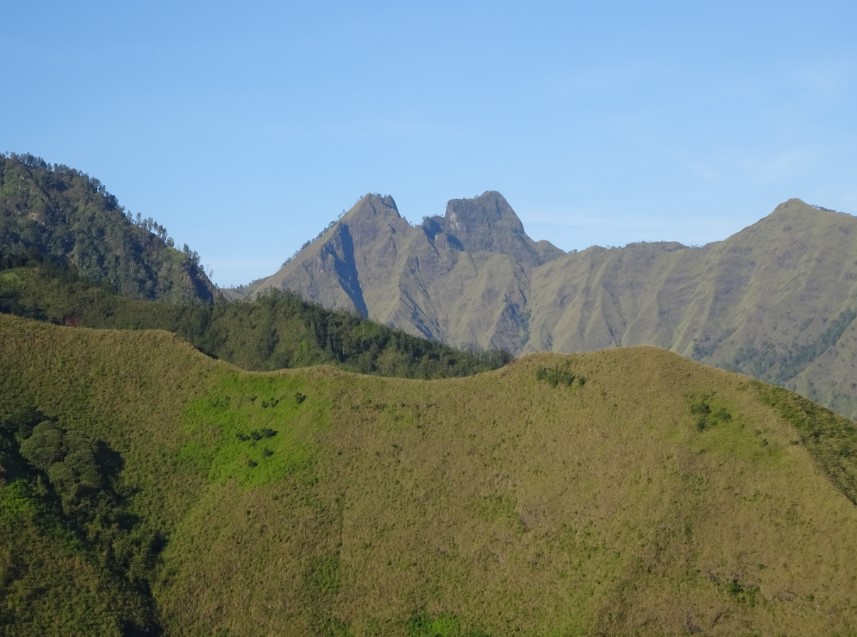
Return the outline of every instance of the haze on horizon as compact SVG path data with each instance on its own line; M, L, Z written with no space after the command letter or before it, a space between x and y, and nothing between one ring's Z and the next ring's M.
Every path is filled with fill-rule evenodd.
M157 2L126 6L99 1L80 6L64 3L17 3L5 9L0 34L13 63L6 66L5 100L0 101L0 151L32 154L77 168L100 180L128 210L156 218L178 242L192 245L221 285L239 284L268 274L367 191L393 195L402 215L415 224L425 215L442 214L447 200L497 190L507 198L534 239L548 239L564 250L645 240L675 240L694 245L722 239L759 219L789 197L845 212L857 212L857 134L852 107L857 101L857 47L851 34L857 11L849 2L723 2L710 5L611 3L437 3L409 7L387 2L318 4L258 2L243 5Z

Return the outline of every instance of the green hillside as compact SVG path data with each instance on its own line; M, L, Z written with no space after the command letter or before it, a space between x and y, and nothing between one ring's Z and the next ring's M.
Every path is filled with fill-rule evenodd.
M0 315L0 535L0 632L9 635L403 635L849 635L857 632L857 441L854 424L781 389L648 347L575 355L533 355L495 371L464 379L426 381L360 376L325 367L254 374L206 357L176 336L162 331L90 330Z
M200 265L199 256L186 245L179 251L165 229L151 218L133 217L99 181L67 166L50 164L30 155L0 155L0 268L36 260L69 267L87 280L110 287L129 297L208 303L220 296Z
M274 291L253 301L221 302L210 304L184 304L129 299L82 280L67 269L41 265L0 270L0 312L62 324L91 327L129 329L164 329L179 335L207 354L226 360L244 369L262 371L326 363L363 373L422 378L462 376L497 368L511 359L505 352L466 352L391 329L349 313L330 311L308 303L293 294Z

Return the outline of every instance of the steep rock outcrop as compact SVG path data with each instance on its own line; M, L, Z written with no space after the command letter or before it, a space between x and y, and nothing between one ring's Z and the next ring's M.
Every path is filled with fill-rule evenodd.
M283 288L297 292L310 300L332 308L350 310L428 338L470 346L516 351L526 331L530 271L564 253L547 242L536 243L525 234L521 221L500 193L488 192L476 198L450 201L445 215L427 218L421 226L414 227L401 217L391 196L365 195L336 224L276 273L257 284L252 294L261 294L268 288Z

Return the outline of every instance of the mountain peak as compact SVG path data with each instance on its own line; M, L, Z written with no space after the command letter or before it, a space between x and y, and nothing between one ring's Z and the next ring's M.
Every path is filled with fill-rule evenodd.
M560 250L549 244L537 246L526 234L522 222L503 196L495 191L488 191L474 198L454 199L449 201L444 217L432 217L427 223L449 235L453 244L468 252L493 252L514 256L519 262L531 265L537 265L563 254Z
M790 198L777 206L770 214L748 228L765 227L770 224L781 225L786 223L791 230L797 224L804 224L798 226L807 229L814 228L820 223L826 223L847 224L850 228L857 219L852 215L818 205L809 204L798 198Z
M523 225L517 215L502 195L495 191L487 191L481 195L473 198L452 199L448 203L444 218L449 231L457 235L466 234L483 230L503 230L518 234L524 234Z
M814 208L799 198L790 198L777 206L772 212L771 214L775 214L787 212L810 212Z
M342 219L352 221L356 219L365 220L369 220L388 217L401 218L396 204L392 196L373 193L368 193L359 199L356 203L345 215Z

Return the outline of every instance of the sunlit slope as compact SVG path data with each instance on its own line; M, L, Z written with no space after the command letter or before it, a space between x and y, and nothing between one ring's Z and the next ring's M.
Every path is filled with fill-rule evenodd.
M105 441L123 457L122 480L136 491L128 504L141 526L162 532L167 542L149 576L163 631L175 635L418 635L733 634L842 635L857 632L857 440L853 424L786 392L652 348L618 349L589 354L530 356L498 371L464 379L429 382L356 376L325 367L255 375L206 358L173 336L156 332L134 333L63 328L2 316L0 322L0 417L26 404ZM20 577L1 563L5 620ZM6 503L11 484L0 491Z

